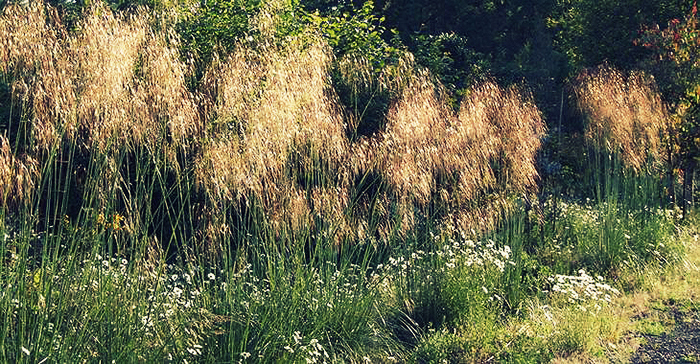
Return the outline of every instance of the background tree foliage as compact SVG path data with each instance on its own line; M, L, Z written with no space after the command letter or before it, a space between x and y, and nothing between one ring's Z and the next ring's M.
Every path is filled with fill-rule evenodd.
M572 68L591 67L606 62L616 67L627 69L634 67L646 54L643 48L634 46L633 42L638 35L641 25L663 22L683 12L686 1L671 0L653 1L631 0L625 1L559 0L547 19L547 25L553 31L555 38L555 46L565 53Z
M697 5L696 0L687 15L683 19L675 18L669 21L667 27L663 29L658 25L645 26L635 43L644 47L650 51L653 56L646 59L645 66L650 69L658 75L667 99L674 106L677 116L676 121L673 125L671 142L676 150L678 157L675 161L676 167L681 168L683 172L683 211L693 204L693 195L695 175L700 157L700 30L698 22Z

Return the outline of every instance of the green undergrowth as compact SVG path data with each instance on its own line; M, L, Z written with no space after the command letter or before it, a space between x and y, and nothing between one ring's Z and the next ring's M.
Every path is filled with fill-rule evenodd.
M679 324L696 320L698 313L698 297L700 297L700 273L698 257L700 234L697 214L691 214L686 218L684 223L678 226L675 237L683 249L682 258L663 266L649 266L627 276L636 279L632 283L635 289L629 291L616 302L616 310L620 320L625 326L626 334L610 356L620 361L629 361L639 346L647 344L646 336L675 335L674 331Z
M4 258L3 277L3 356L10 361L98 361L107 358L119 361L230 361L337 362L341 361L406 362L540 362L578 354L605 359L608 350L625 334L613 305L624 291L642 288L644 268L682 261L682 246L675 244L671 210L623 214L605 204L566 203L558 200L559 220L540 226L550 244L533 245L532 240L544 234L536 228L525 233L525 216L508 218L493 234L477 235L447 226L431 231L423 241L419 236L383 244L374 243L337 248L320 240L311 252L304 241L312 236L268 236L264 230L249 236L248 249L232 252L221 266L190 263L147 262L147 252L129 258L102 247L120 231L114 216L101 232L76 233L67 226L54 234L34 237L29 231L3 229ZM623 246L611 262L609 250L596 250L602 239L619 239ZM604 222L612 218L620 231L613 231ZM646 326L638 329L657 332L655 325ZM41 245L41 259L31 255ZM94 221L96 229L106 222Z
M553 218L541 228L545 230L530 234L543 234L550 244L536 247L526 243L527 250L511 244L517 251L505 261L507 269L490 277L486 272L463 271L460 275L464 281L454 285L444 284L438 296L459 297L458 302L470 302L459 311L463 314L445 325L430 328L414 350L412 360L423 362L539 362L572 357L583 357L600 361L608 361L611 352L627 333L629 316L621 315L618 300L627 295L644 289L641 278L650 271L656 271L677 265L685 255L685 246L677 240L673 211L662 210L621 213L622 208L611 208L608 203L592 204L557 201L558 217L555 227ZM481 275L494 286L468 285ZM609 246L616 242L622 246L612 251ZM512 276L508 270L520 273ZM603 246L600 241L608 242L608 246ZM509 241L501 236L500 241Z

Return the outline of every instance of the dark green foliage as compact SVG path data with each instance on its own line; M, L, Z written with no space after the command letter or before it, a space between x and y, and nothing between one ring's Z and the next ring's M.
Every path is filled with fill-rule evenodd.
M549 0L532 2L514 1L478 1L472 2L415 0L402 2L379 1L377 7L382 9L388 27L397 29L400 37L414 54L418 63L430 69L451 93L454 100L460 101L466 87L486 75L493 75L502 83L510 84L521 82L524 78L531 88L540 108L546 116L556 116L558 96L557 86L568 73L568 65L565 57L553 48L551 31L546 26L546 19L555 10L556 2Z
M21 153L25 151L29 144L30 128L30 124L22 120L22 114L24 111L24 105L26 98L13 95L12 86L6 82L0 82L0 135L5 135L9 140L11 146L17 153Z
M152 9L156 9L158 7L164 4L159 0L109 0L105 2L107 2L110 8L114 11L127 11L136 9L139 7L144 7Z
M47 3L54 7L58 10L64 25L67 29L72 30L77 26L85 11L97 1L85 0L71 0L67 1L57 0L47 0ZM117 12L126 13L133 12L140 8L155 9L163 8L165 6L161 0L98 0L104 2L112 11Z
M383 130L386 123L385 116L389 109L393 94L389 90L385 89L378 85L374 84L354 84L350 81L344 78L337 71L333 75L333 83L336 91L342 104L356 122L348 125L347 133L348 137L352 142L363 136L370 137Z
M357 75L347 75L340 70L337 63L331 74L334 87L344 107L356 121L348 126L348 136L352 141L361 136L370 136L383 129L385 116L392 101L392 91L383 85L379 79L381 73L398 62L403 47L395 31L389 32L384 24L386 17L377 15L374 2L370 0L360 4L349 2L308 1L302 3L309 15L310 25L323 36L332 48L336 58L340 61L344 59L359 59L366 63L359 72L369 74Z
M658 23L677 16L681 13L686 1L676 0L654 1L633 0L624 2L607 0L569 0L559 5L555 13L550 16L548 25L555 31L557 48L567 55L569 61L575 68L596 66L606 61L615 67L626 68L631 68L647 53L642 49L633 45L642 24Z
M538 23L551 9L555 2L547 0L532 2L508 1L478 1L466 2L450 0L437 1L415 0L413 1L395 2L383 1L378 3L378 7L383 8L387 18L387 25L398 30L404 39L419 35L455 34L468 40L468 45L476 52L491 56L495 60L508 60L514 57L528 40L533 37Z
M201 73L206 65L210 63L215 52L220 51L225 54L232 51L242 36L247 35L252 31L250 19L256 15L262 5L262 0L224 0L222 1L202 1L199 6L192 14L186 15L185 20L178 24L177 30L183 42L182 50L185 55L190 54L196 59L199 65L197 69Z
M437 35L427 34L417 34L410 39L409 46L413 51L417 63L428 68L454 96L453 105L455 109L464 95L465 90L476 81L484 78L492 66L492 61L489 55L478 52L471 48L467 37L458 35L454 33L442 33Z
M397 56L395 48L389 45L385 39L388 33L384 24L385 18L376 15L373 1L369 0L357 7L350 3L344 3L327 8L327 6L321 7L322 12L317 8L307 7L311 13L310 18L312 23L321 33L333 49L336 56L340 58L347 54L360 54L369 59L375 70L381 70L387 63Z
M63 20L63 22L67 29L74 29L79 21L85 9L89 8L89 1L85 0L78 0L70 2L65 1L57 1L49 1L48 3L57 8Z
M635 43L646 48L653 56L646 59L642 65L658 76L661 90L669 103L683 119L669 129L668 144L678 149L677 156L673 155L669 146L669 162L671 169L678 168L683 171L683 191L680 199L684 215L694 206L694 182L700 154L700 122L698 116L700 100L700 69L697 63L700 52L700 35L698 24L697 1L693 1L682 20L677 17L669 21L665 30L658 25L645 26Z

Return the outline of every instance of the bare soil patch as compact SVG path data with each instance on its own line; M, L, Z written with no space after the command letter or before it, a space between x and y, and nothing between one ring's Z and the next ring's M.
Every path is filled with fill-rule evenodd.
M669 311L668 314L675 320L675 325L672 331L667 333L662 333L658 335L641 333L634 334L641 340L646 343L639 347L631 359L631 363L695 363L700 362L700 315L696 309L689 310L673 305L668 307Z

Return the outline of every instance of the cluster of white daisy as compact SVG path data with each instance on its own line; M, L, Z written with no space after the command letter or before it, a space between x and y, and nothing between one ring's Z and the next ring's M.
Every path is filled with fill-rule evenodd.
M555 275L548 278L549 282L553 285L551 290L553 294L563 295L571 303L602 302L611 302L612 298L620 294L620 291L606 283L603 277L599 276L595 278L587 274L585 270L581 269L578 276Z

